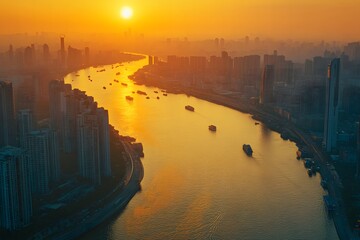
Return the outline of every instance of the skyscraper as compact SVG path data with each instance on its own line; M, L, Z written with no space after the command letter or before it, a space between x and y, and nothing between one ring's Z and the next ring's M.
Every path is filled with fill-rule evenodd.
M49 63L48 62L50 59L50 53L49 46L46 44L44 44L43 47L43 60L45 63Z
M23 149L7 146L0 149L0 226L5 229L10 230L18 229L29 224L32 214L32 206L31 189L29 171L29 160Z
M328 67L328 76L326 84L326 99L325 112L324 135L324 145L327 152L331 152L337 145L337 128L338 116L339 94L339 86L340 64L340 60L341 59L337 58L332 60Z
M90 51L89 47L86 47L85 50L85 63L87 67L90 63Z
M104 176L109 177L111 176L111 172L110 151L110 143L109 130L109 126L108 111L103 108L98 108L96 112L96 113L98 117L99 133L99 141L101 165L101 175Z
M356 177L359 178L360 178L360 122L356 122L356 152L357 160L356 173Z
M60 156L59 139L57 131L47 130L49 142L49 180L52 182L56 182L60 179L61 175L60 158Z
M64 68L65 64L65 49L64 36L61 36L60 39L60 58L61 64Z
M50 163L49 140L48 133L44 131L32 131L28 137L28 145L30 156L32 176L32 192L36 194L45 194L49 192L49 183L50 179L49 177L50 167Z
M0 147L2 146L11 145L15 145L15 125L14 112L13 91L12 84L13 83L0 81Z
M99 133L99 128L97 118L97 116L90 113L83 113L78 115L77 120L77 124L78 154L78 159L80 176L90 181L94 184L101 184L101 173L100 156Z
M272 65L266 65L264 68L263 74L260 86L260 97L259 102L260 104L264 104L271 103L273 100L273 94L274 74L274 66Z
M67 110L67 103L65 97L67 93L71 92L71 84L66 84L62 81L53 80L49 84L49 97L50 119L50 126L51 130L57 131L59 135L59 141L61 149L64 149L64 124L65 126L64 114Z
M27 134L33 130L33 122L32 111L29 109L23 109L19 111L18 112L17 116L17 120L19 139L19 144L21 148L27 149Z
M235 79L236 83L236 87L240 90L243 90L245 86L254 86L258 87L260 78L260 56L258 55L248 55L250 56L239 57L235 57L234 60L234 68L233 75Z

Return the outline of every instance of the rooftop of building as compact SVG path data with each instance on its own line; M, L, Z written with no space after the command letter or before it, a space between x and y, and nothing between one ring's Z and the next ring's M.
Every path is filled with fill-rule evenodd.
M22 149L17 147L11 146L5 146L1 148L0 149L0 161L7 160L7 157L11 156L15 156L20 154L24 152L25 150Z

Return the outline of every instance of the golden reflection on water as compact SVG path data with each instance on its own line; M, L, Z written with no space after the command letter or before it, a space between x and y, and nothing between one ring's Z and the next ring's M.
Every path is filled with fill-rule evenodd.
M161 89L135 85L127 76L146 64L147 59L127 64L116 70L106 65L106 72L98 73L94 67L80 72L80 78L71 74L65 79L69 83L93 96L98 103L108 109L110 122L121 134L136 137L144 146L145 157L143 161L145 176L142 182L142 191L134 197L124 211L114 223L97 235L85 237L92 239L103 239L107 237L112 240L125 239L290 239L295 236L305 239L321 239L325 234L327 239L336 239L336 232L331 221L327 219L323 206L322 199L324 192L319 185L319 175L310 179L307 175L302 162L295 159L296 145L287 141L283 141L278 134L267 129L263 124L255 125L250 116L233 110L191 97L183 95L168 94L167 98L153 92ZM253 157L248 157L242 150L242 143L250 143L254 151ZM219 127L216 133L209 132L208 127L211 123ZM184 106L189 104L195 107L195 112L185 111ZM150 99L131 91L146 91ZM126 101L126 95L134 96L134 101ZM93 80L90 84L87 78L89 74ZM116 76L117 71L121 71L121 76ZM112 79L118 79L120 83L115 83ZM158 101L155 96L161 96ZM123 87L122 82L128 85ZM107 89L102 89L105 84Z
M161 169L160 168L158 173L147 186L147 190L143 194L143 199L142 203L134 207L134 208L130 214L129 218L126 219L126 231L131 235L143 230L143 228L149 227L148 220L153 216L157 214L162 211L170 211L170 208L173 203L177 194L176 192L184 183L184 179L176 167L169 165Z
M187 239L191 239L193 235L191 232L194 228L197 229L201 229L208 219L204 218L206 213L211 206L212 201L210 192L206 191L207 192L200 192L199 194L188 207L181 221L177 224L176 231L176 236L172 239L180 239L178 240ZM204 239L205 233L208 231L202 231L196 234L198 239Z

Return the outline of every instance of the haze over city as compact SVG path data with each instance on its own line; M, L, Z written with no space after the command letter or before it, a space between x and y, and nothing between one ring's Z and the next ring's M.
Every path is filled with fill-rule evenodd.
M340 1L330 0L306 0L298 1L276 0L239 1L229 0L220 1L210 0L192 1L188 0L180 1L171 1L159 0L147 1L133 0L125 1L121 0L89 1L82 0L76 1L65 0L56 2L43 0L33 1L28 0L20 1L16 0L3 2L1 6L3 10L0 18L1 24L0 34L47 32L55 32L63 34L78 33L121 33L131 28L133 32L143 34L147 37L187 37L191 39L197 39L213 38L217 36L222 36L228 38L239 38L247 35L255 37L278 39L346 41L353 41L360 37L360 33L356 29L356 25L360 20L358 12L360 2L356 0L346 0ZM120 10L123 5L131 6L134 13L133 17L125 21L120 16Z
M124 0L84 1L14 0L0 3L0 239L108 240L131 239L318 239L335 240L360 239L360 104L360 2L356 0L256 0L196 0Z

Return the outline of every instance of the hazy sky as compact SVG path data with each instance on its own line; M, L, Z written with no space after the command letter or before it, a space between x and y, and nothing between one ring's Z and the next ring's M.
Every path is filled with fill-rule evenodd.
M360 0L175 0L68 0L56 1L46 0L3 0L0 4L0 34L26 32L30 33L41 32L51 32L66 33L79 32L84 33L91 32L120 33L130 29L134 32L143 33L147 36L200 38L211 37L242 37L246 35L263 37L320 40L340 40L351 41L360 39L359 25L360 21ZM119 12L123 5L132 6L134 14L130 20L121 19Z

